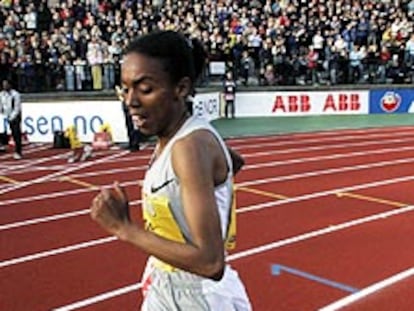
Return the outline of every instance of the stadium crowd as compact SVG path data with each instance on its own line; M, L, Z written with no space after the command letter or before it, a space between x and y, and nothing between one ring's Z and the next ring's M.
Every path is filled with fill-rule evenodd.
M137 0L0 0L0 79L10 79L16 88L23 92L94 90L111 89L119 82L120 64L123 49L131 38L148 32L154 29L173 29L183 31L189 36L200 37L209 51L209 61L224 62L227 69L232 70L237 81L245 85L297 85L381 83L414 83L414 0L217 0L165 1ZM201 84L209 84L209 63L206 68Z

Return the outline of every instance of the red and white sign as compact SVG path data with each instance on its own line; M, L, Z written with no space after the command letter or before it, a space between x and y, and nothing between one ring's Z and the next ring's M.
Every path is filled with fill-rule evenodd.
M367 114L369 110L369 91L333 91L315 92L307 91L305 92L267 92L239 93L236 99L236 116L242 117L259 116L288 116L311 115L327 115L350 114Z

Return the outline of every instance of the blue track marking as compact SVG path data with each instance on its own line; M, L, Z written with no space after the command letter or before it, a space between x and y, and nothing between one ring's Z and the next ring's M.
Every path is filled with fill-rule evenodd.
M344 284L327 279L302 271L292 268L278 264L273 264L271 267L271 273L276 276L280 275L283 271L300 277L326 285L332 287L337 288L341 290L353 293L358 291L358 289Z

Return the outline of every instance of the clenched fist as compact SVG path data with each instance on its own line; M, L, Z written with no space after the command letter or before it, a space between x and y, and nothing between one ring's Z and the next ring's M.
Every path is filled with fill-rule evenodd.
M90 211L91 218L95 221L107 231L113 235L118 236L119 232L123 225L130 223L129 204L126 192L116 181L111 189L101 189L100 193L96 195L91 204Z

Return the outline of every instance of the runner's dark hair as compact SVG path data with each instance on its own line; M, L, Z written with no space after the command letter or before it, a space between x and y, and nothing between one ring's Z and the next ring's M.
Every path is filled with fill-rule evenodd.
M202 72L206 63L207 54L203 46L199 40L187 38L184 34L170 30L166 30L160 31L158 30L139 37L131 41L124 52L125 54L132 53L139 53L151 57L160 59L164 67L165 71L169 74L172 83L178 83L184 77L189 77L194 87L195 84Z

